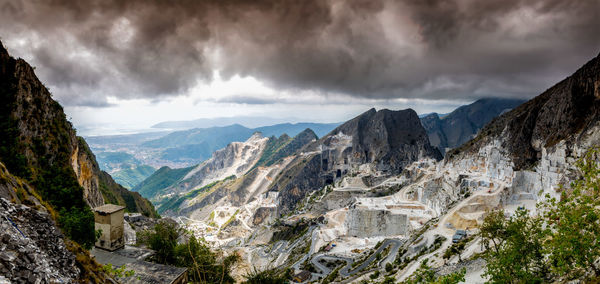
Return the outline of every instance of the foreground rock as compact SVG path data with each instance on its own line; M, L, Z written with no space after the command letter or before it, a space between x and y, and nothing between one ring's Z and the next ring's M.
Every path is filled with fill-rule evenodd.
M0 198L0 274L15 283L72 283L78 278L80 271L76 264L75 257L66 247L62 234L48 214L40 212L27 206L14 204L3 198Z

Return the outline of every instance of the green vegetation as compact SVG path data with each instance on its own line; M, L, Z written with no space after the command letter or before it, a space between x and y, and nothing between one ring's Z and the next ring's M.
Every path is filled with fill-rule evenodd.
M161 222L155 226L154 231L147 231L140 234L140 243L147 245L156 252L153 260L159 263L179 266L188 268L188 277L192 282L209 283L236 283L230 274L233 266L239 261L240 257L236 254L230 255L218 260L218 253L213 252L204 242L198 239L192 234L188 235L182 230L178 228L176 224L171 223ZM186 242L180 243L176 242L181 237L188 239Z
M292 241L304 235L308 231L309 227L309 221L304 219L292 225L280 224L275 224L273 228L277 230L273 234L270 241L272 243L274 243L281 240Z
M179 210L179 206L185 201L196 197L200 195L207 195L211 193L215 190L221 187L227 181L233 180L237 177L234 175L225 178L225 179L213 182L202 187L191 191L183 195L176 195L158 203L158 212L162 213L168 211L172 211L176 212Z
M462 262L461 254L465 248L466 244L470 242L474 237L475 236L470 236L461 240L458 243L454 243L444 252L443 257L445 259L450 259L453 255L458 255L459 259L459 262Z
M90 249L93 245L98 236L95 235L94 216L93 212L87 208L79 208L74 206L69 209L63 208L59 211L58 223L65 234L75 240L87 249ZM92 232L92 236L88 236L90 232Z
M166 166L159 169L143 181L134 187L132 190L140 193L143 197L148 198L152 198L156 196L162 190L174 184L182 179L187 173L191 171L194 167L183 168L177 169L172 169Z
M291 269L287 269L282 272L274 269L269 269L262 271L258 271L255 269L247 275L245 275L246 281L242 282L245 284L284 284L289 283L288 279L291 278Z
M541 218L535 217L530 217L528 211L523 209L518 209L514 216L506 219L503 211L496 211L489 214L485 217L480 233L485 246L488 250L485 256L487 263L485 275L489 276L490 282L497 283L538 283L543 282L548 276L548 266L544 259L543 246L543 242L548 232L542 228L543 222Z
M370 279L374 279L373 280L378 278L380 274L379 270L376 270L375 272L370 275L369 276Z
M130 189L134 187L143 181L155 172L155 170L153 167L146 165L142 165L136 167L124 169L113 173L111 175L116 182L120 184L125 188Z
M576 164L581 177L572 182L569 190L563 190L559 200L546 195L546 201L538 204L540 214L533 216L525 209L517 210L514 216L506 218L503 211L492 212L486 216L480 230L480 235L487 250L484 256L487 262L486 273L492 283L526 283L578 280L596 282L600 276L600 271L596 264L600 257L600 242L597 237L600 233L600 169L598 160L599 154L598 149L592 149Z
M103 265L103 268L102 266L103 271L107 273L113 277L129 277L134 276L135 272L134 270L126 270L126 265L123 265L119 267L113 267L113 265L109 263L110 264Z
M221 229L223 229L227 227L230 223L234 221L236 216L239 212L239 208L238 210L236 210L232 216L221 226Z
M284 146L292 140L288 135L284 134L278 138L274 137L275 136L270 137L264 150L260 158L254 167L261 166L269 166L273 164L281 158L285 157L280 156L284 154L279 152Z
M32 174L29 166L28 161L24 154L25 147L20 138L20 132L18 124L18 118L11 115L16 105L16 88L14 78L0 78L0 98L3 102L0 106L0 158L12 174L28 180ZM13 71L5 70L9 74Z
M394 264L397 264L399 269L404 269L408 264L426 254L431 253L439 249L443 243L447 239L443 236L439 235L435 235L434 242L429 246L421 250L415 255L412 257L404 257L407 251L406 248L400 248L397 257L394 262ZM413 240L413 243L418 243L418 240L422 238L419 234L419 237ZM430 227L432 223L428 223L424 225L424 229ZM423 227L419 233L421 234L424 232ZM437 221L432 219L430 221Z
M466 268L461 269L463 270L446 275L436 277L435 273L432 269L428 264L428 259L424 259L421 263L418 269L407 280L402 283L407 284L427 284L431 283L440 284L454 284L459 283L465 281Z

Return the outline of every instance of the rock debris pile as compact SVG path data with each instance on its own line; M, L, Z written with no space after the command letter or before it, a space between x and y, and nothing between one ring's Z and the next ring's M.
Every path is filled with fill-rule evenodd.
M5 199L0 198L0 275L14 283L71 283L78 276L80 272L75 263L75 256L67 249L62 237L62 234L49 215L26 206L11 203Z

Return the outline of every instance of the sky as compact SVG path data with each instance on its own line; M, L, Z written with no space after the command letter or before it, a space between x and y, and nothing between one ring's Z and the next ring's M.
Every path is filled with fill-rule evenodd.
M36 68L36 73L62 105L76 127L84 134L106 134L143 129L162 121L235 116L253 116L284 117L294 121L336 122L345 121L372 107L395 109L413 108L419 113L435 112L444 113L482 97L532 98L566 77L600 52L600 0L311 0L190 0L170 1L148 0L0 0L0 39L12 55L23 58Z

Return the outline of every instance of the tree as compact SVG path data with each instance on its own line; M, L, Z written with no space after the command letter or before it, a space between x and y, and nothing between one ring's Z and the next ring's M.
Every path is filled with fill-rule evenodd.
M154 256L156 262L163 264L176 264L176 259L175 248L177 245L177 241L179 237L180 232L176 224L164 222L160 222L155 225L154 232L149 234L146 241L149 247L156 252Z
M288 279L291 275L291 270L287 270L282 273L278 273L275 269L269 269L262 271L258 271L255 267L254 270L245 276L246 280L243 284L283 284L288 283Z
M91 249L99 235L95 230L94 221L94 215L89 208L83 208L71 207L70 210L62 209L59 214L58 222L64 233L83 247L87 249ZM91 231L92 236L89 235Z
M553 198L547 193L545 200L538 205L538 216L530 216L528 211L523 209L517 210L515 216L506 219L502 211L491 212L485 218L479 234L487 251L485 257L487 261L486 275L490 277L490 282L499 283L533 283L553 280L564 281L576 279L581 280L597 279L600 275L600 269L597 265L600 255L600 241L597 237L600 233L600 172L598 147L587 152L576 164L579 178L572 182L570 188L562 188L560 199Z
M102 270L107 273L113 277L130 277L135 275L135 271L133 270L126 270L126 265L123 265L119 267L113 267L113 265L109 263L107 264L102 266Z
M220 264L217 260L217 254L211 251L209 247L204 243L192 234L191 235L188 242L177 245L175 249L175 253L177 257L177 265L187 267L190 269L189 275L191 280L202 283L235 283L235 280L229 275L234 264L238 262L240 258L238 254L232 254L224 258Z
M600 257L600 241L598 237L600 233L600 169L598 161L599 152L597 148L589 151L576 163L580 178L572 182L569 190L563 189L560 200L547 196L546 201L539 206L547 222L549 228L552 232L552 236L548 238L545 244L547 248L549 261L556 276L571 279L585 278L586 273L592 273L594 277L600 276L600 268L595 264Z
M452 244L445 252L443 256L444 259L449 259L454 255L458 255L459 259L459 262L462 262L461 254L464 249L466 245L466 240L462 240L457 243Z
M158 263L174 265L182 267L187 267L189 270L188 275L190 280L196 283L236 283L230 274L233 267L240 259L239 255L235 253L225 257L218 261L218 254L212 251L203 241L198 239L191 233L186 233L175 224L172 223L160 222L155 227L153 231L147 231L139 234L139 243L147 245L156 252L154 259ZM178 239L188 239L186 242L178 243Z
M528 210L522 209L518 209L512 217L505 219L503 210L490 213L484 220L484 224L480 230L480 235L487 250L485 257L487 263L486 270L484 275L488 276L491 283L539 283L547 279L548 273L548 267L544 259L543 246L543 242L549 232L543 228L543 220L538 217L531 217Z
M466 269L464 268L459 271L448 274L442 276L436 277L435 272L428 264L428 259L424 259L421 263L418 269L405 281L402 283L409 284L454 284L459 283L465 281Z

